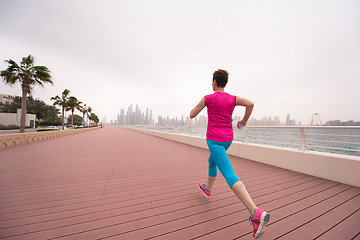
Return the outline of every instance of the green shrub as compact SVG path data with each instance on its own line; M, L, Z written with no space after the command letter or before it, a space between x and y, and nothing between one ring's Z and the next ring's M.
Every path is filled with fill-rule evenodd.
M59 129L38 129L37 132L51 131L59 131Z
M10 125L8 126L0 126L0 130L9 130L20 129L20 127L15 125Z

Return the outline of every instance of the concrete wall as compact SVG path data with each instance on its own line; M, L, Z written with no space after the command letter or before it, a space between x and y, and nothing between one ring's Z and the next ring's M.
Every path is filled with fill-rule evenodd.
M71 130L64 130L50 131L31 133L24 133L12 134L0 135L0 149L1 149L18 146L24 144L55 138L68 135L89 131L100 128L98 127L94 127L92 128L77 129Z
M6 126L11 125L15 125L19 126L19 124L21 123L17 122L17 114L15 113L0 113L0 124ZM30 121L33 120L35 126L35 122L36 116L35 114L26 114L26 121L25 125L28 126L30 126Z
M227 153L231 155L283 168L334 181L358 187L360 187L360 157L335 154L295 150L286 148L274 147L252 144L248 144L237 142L233 142ZM130 129L163 138L207 149L206 142L204 138L158 132L136 129Z

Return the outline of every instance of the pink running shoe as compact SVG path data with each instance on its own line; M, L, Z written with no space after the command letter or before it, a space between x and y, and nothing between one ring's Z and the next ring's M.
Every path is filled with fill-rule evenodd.
M203 182L198 182L198 187L201 191L203 194L205 198L209 199L211 194L211 191L208 191L206 188L206 184L201 183Z
M253 225L253 229L254 229L253 233L253 237L256 239L261 237L264 233L266 226L270 218L270 214L258 208L257 207L254 211L254 214L249 217L250 224Z

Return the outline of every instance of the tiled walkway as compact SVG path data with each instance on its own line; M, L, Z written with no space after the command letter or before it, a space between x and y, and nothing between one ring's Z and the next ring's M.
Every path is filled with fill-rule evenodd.
M206 181L208 151L198 148L174 142L116 127L105 128L36 143L0 150L0 239L131 239L252 239L252 229L248 221L248 212L227 186L221 174L214 186L212 198L208 200L203 197L196 186L198 180ZM360 239L360 189L345 185L234 157L230 158L236 173L243 181L257 205L270 213L271 218L263 239Z

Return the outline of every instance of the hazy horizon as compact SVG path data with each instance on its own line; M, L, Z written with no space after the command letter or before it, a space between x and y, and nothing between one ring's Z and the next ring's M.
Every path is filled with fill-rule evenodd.
M250 99L256 104L252 117L258 119L278 116L283 123L287 114L297 121L307 125L313 113L319 113L323 122L331 120L349 120L360 121L360 111L356 109L360 102L359 94L360 84L360 2L355 0L305 1L212 1L169 1L161 0L147 1L143 0L125 1L90 1L1 0L0 5L1 34L0 41L0 71L8 67L4 60L11 59L20 62L21 58L30 54L34 56L36 65L45 65L52 71L54 86L34 87L33 96L51 104L50 98L61 93L65 89L70 89L73 96L90 106L100 119L115 120L121 109L137 103L144 112L148 108L153 110L154 120L158 116L185 117L204 95L212 94L211 79L214 71L220 68L230 71L229 82L225 90L229 93ZM12 87L0 83L0 93L21 96L21 84ZM242 115L245 109L237 108L233 114ZM207 115L204 109L201 115Z

